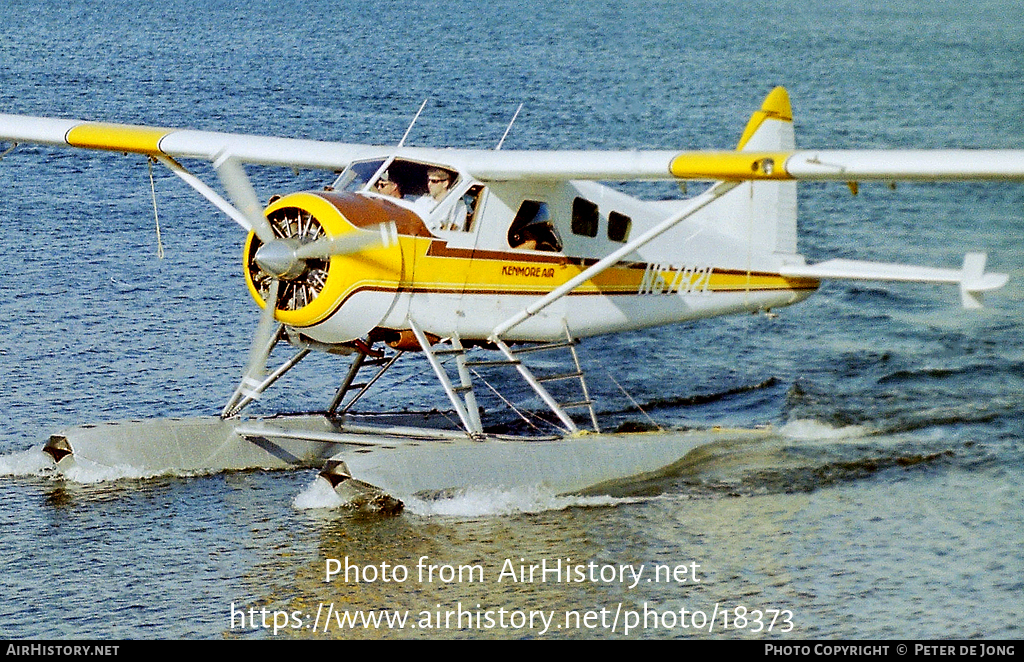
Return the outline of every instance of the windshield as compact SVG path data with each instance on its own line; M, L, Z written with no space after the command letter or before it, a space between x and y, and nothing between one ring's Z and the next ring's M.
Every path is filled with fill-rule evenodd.
M336 180L333 186L334 190L355 192L363 190L367 190L397 198L402 198L412 201L430 202L430 208L446 197L459 180L457 172L449 168L405 159L376 159L351 163ZM373 177L379 173L379 177L375 181ZM375 185L369 189L368 184Z
M384 159L378 159L369 161L353 162L344 170L335 182L333 186L334 190L355 192L363 189L373 176L380 168L384 164Z

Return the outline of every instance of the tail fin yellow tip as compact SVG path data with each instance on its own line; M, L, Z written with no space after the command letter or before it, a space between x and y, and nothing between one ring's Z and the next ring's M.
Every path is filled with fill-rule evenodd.
M768 94L759 110L753 113L738 143L737 150L742 150L747 143L765 120L772 119L791 122L793 115L788 92L784 87L779 86L775 88Z

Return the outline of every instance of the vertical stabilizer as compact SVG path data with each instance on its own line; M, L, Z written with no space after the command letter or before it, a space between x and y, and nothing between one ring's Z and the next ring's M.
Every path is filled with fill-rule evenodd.
M796 181L760 181L744 183L733 195L746 197L737 211L741 217L732 221L740 226L735 228L745 239L779 254L795 254L797 250L797 204ZM788 93L783 87L776 87L767 96L760 109L753 113L742 135L737 147L737 151L791 151L795 149L795 136L792 110Z

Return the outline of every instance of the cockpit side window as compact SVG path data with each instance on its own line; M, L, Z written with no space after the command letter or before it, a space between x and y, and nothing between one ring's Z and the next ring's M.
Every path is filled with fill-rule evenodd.
M558 252L562 250L562 242L551 220L547 203L540 201L524 200L521 205L509 229L507 238L510 247L520 249L548 251Z

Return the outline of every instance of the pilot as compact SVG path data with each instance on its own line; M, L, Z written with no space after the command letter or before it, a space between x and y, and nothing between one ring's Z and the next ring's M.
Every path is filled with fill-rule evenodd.
M401 199L403 196L400 185L395 181L390 178L388 171L384 171L374 185L376 192L392 197Z
M451 185L451 174L443 169L437 168L432 168L427 171L427 186L429 195L435 202L439 202L446 196Z
M451 173L441 168L429 168L426 173L427 181L427 194L420 197L416 200L417 205L428 211L433 209L447 194L451 183Z
M431 210L448 195L452 182L452 172L439 168L429 168L426 173L428 194L421 197L416 201L426 212ZM462 229L467 214L465 204L461 200L445 213L431 219L428 225L432 230L449 230Z

